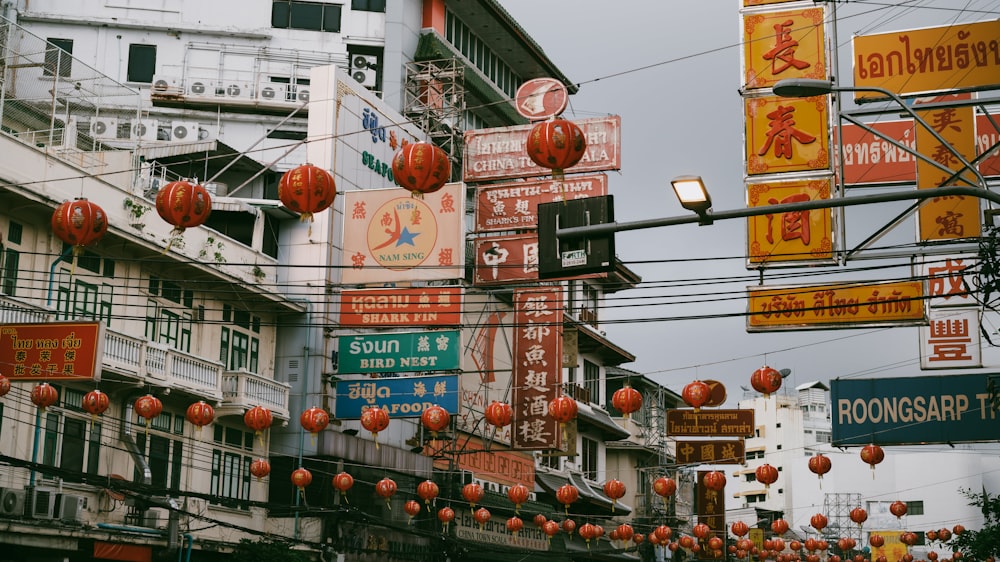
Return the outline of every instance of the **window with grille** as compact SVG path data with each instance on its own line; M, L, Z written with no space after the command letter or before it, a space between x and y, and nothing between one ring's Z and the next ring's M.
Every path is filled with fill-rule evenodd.
M73 39L49 38L47 40L43 70L43 75L49 76L70 77L72 72L72 63Z

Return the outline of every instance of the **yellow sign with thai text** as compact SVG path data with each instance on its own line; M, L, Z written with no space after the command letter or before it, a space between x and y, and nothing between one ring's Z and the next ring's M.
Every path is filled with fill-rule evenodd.
M825 25L824 10L821 6L803 9L744 14L743 19L745 76L744 87L750 89L770 87L779 80L787 78L807 78L824 79L827 74L825 47Z
M748 218L748 255L750 264L828 260L833 259L833 244L832 209L821 209L763 215ZM831 199L832 178L781 182L747 183L747 207L766 207L772 205Z
M899 94L919 93L999 85L1000 81L1000 58L997 51L997 39L1000 35L1000 19L975 23L966 23L853 37L854 85L859 88L874 87L886 89ZM859 97L877 97L876 93L859 93Z
M917 111L918 115L945 141L943 145L927 127L915 126L917 151L943 167L956 172L965 168L962 159L968 161L976 157L974 107L968 106L941 108ZM980 199L975 197L954 196L929 199L918 210L919 221L919 236L922 241L958 239L979 237L981 233L980 210ZM948 180L951 174L924 160L917 160L917 188L931 189L946 185L978 185L974 174L969 171L963 173L960 179Z
M772 96L765 96L745 99L746 149L747 175L752 175L802 171L829 170L831 163L829 145L829 101L826 95L799 99L789 99Z
M747 331L765 331L840 328L877 325L913 325L926 323L924 282L919 281L900 281L902 282L834 284L776 288L748 287L748 308Z

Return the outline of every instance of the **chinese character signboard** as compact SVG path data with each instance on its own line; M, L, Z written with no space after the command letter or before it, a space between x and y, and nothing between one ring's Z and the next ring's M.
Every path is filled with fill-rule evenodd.
M978 256L972 255L950 257L926 257L917 271L917 279L928 279L928 292L929 302L932 307L955 306L979 306L975 298L976 286L976 278L978 271Z
M672 436L728 436L745 437L754 435L754 411L747 409L700 409L697 413L692 409L668 409L666 420L666 434Z
M725 507L725 490L715 490L706 486L704 480L709 471L697 471L697 491L696 495L698 522L707 525L711 533L704 539L698 539L702 546L698 554L699 559L725 559L725 551L714 551L706 545L708 537L716 536L726 540Z
M514 294L515 333L513 349L513 426L512 449L554 449L560 447L561 433L559 425L548 413L548 403L558 396L561 382L562 364L562 326L563 314L562 291L560 287L540 287L529 289L517 289Z
M603 174L568 176L564 181L544 180L484 186L477 189L476 230L480 232L490 231L538 228L538 205L541 203L607 195L607 175Z
M435 331L396 333L381 333L339 337L339 373L377 373L456 370L460 368L460 332L456 330L441 330Z
M786 288L764 288L757 286L748 288L749 312L747 320L747 331L756 331L853 327L865 325L883 325L902 326L923 324L926 320L923 281L903 281L899 282L801 286Z
M498 517L493 517L482 525L474 520L472 509L456 509L454 522L455 528L455 536L460 539L485 545L525 549L532 551L548 551L550 539L543 533L541 528L531 524L524 525L522 529L516 533L511 533L506 526L506 521ZM484 546L483 558L487 558L486 553L490 550Z
M1000 84L1000 59L996 55L996 41L1000 34L1000 20L966 23L853 37L854 85L859 88L872 87L884 88L900 95L995 85ZM858 93L859 96L879 96L875 93Z
M906 531L897 529L893 530L884 529L882 530L869 530L869 536L876 535L883 537L883 545L878 547L871 546L870 560L873 562L880 560L887 560L899 561L903 560L909 549L906 544L901 541L901 535Z
M831 208L763 215L748 218L748 261L752 264L797 261L833 260L833 221ZM833 179L814 179L784 182L748 183L748 207L765 207L770 205L830 199Z
M982 366L979 309L971 307L932 307L928 310L928 325L919 327L921 369L973 368Z
M12 382L92 379L99 380L103 361L104 325L98 322L58 322L54 323L0 324L0 365L4 365L3 372Z
M413 197L410 192L401 188L346 192L343 226L344 239L342 283L357 284L456 279L463 278L465 189L461 183L450 183L435 193L425 194L423 198Z
M978 374L870 379L836 379L831 382L831 397L833 409L832 442L834 446L864 445L870 443L885 445L905 445L935 443L987 442L1000 440L1000 425L997 411L990 404L989 378L996 374Z
M824 95L799 99L788 99L771 96L748 98L745 101L747 175L752 175L830 169L828 98Z
M964 168L961 159L975 159L974 107L968 106L957 108L941 108L917 112L947 144L943 144L925 127L916 127L917 151L947 169L956 172ZM981 234L980 215L980 199L975 197L954 196L930 199L918 209L919 225L919 236L922 241L969 238L977 237ZM917 163L917 188L930 189L945 185L970 185L970 183L958 179L947 181L952 174L920 159ZM966 171L961 175L973 185L979 185L973 173Z
M827 74L825 50L824 13L823 8L809 8L799 10L743 14L744 76L744 84L747 89L770 87L779 80L787 78L806 78L825 79Z
M745 464L745 447L744 440L700 440L676 441L676 459L678 464L683 465L714 464Z
M341 419L359 419L365 409L376 406L386 409L392 418L411 417L420 417L423 411L433 405L438 405L454 415L459 412L459 375L447 375L380 379L342 380L336 382L336 418Z
M367 289L363 290L345 290L340 293L340 325L346 327L384 327L420 325L425 326L456 326L461 324L462 289L458 287L422 287L416 288Z

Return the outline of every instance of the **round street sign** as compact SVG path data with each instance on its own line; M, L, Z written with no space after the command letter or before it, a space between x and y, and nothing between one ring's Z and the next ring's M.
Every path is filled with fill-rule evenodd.
M531 79L525 82L517 90L514 101L517 111L530 121L540 121L558 115L564 111L568 102L568 92L566 86L558 80L548 77Z
M710 392L710 396L708 401L702 407L713 407L720 406L725 402L727 395L725 387L721 382L713 380L702 380L709 386Z

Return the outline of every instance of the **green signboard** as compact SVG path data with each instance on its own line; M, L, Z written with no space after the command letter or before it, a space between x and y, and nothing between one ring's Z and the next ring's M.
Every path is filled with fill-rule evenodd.
M461 347L459 330L433 331L371 334L351 336L340 336L339 341L339 373L359 373L420 372L458 370L460 366Z

